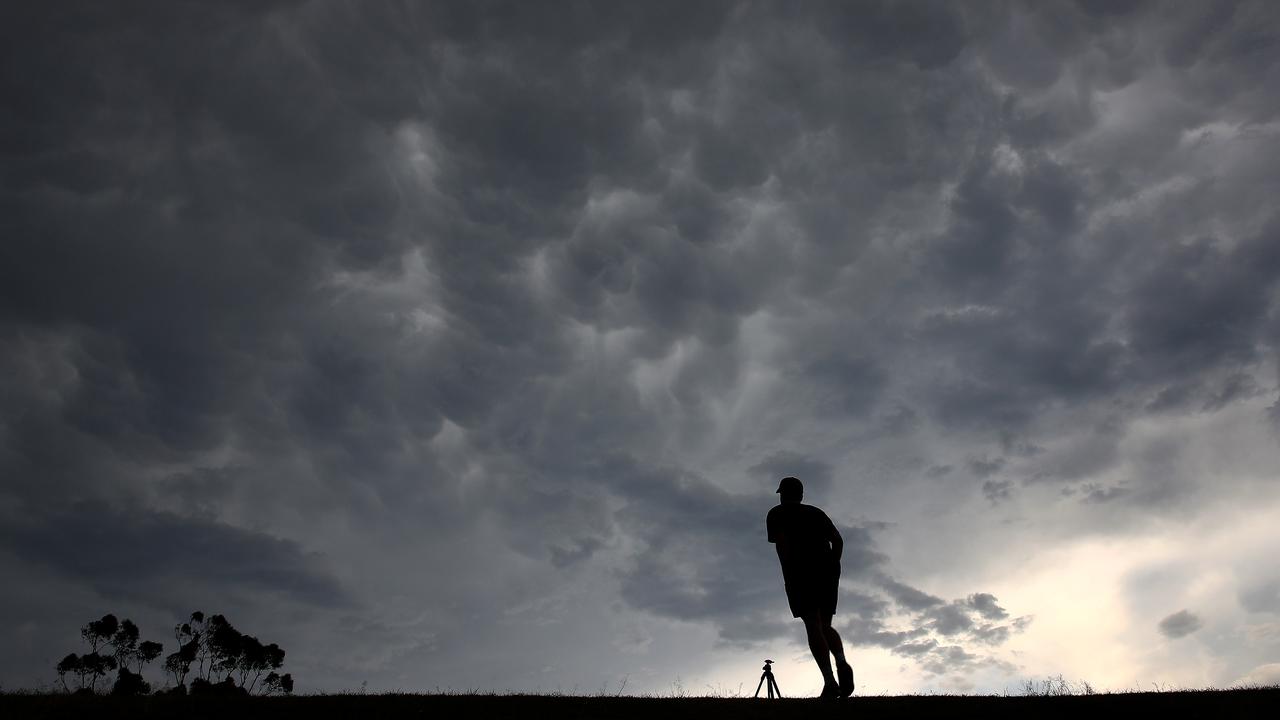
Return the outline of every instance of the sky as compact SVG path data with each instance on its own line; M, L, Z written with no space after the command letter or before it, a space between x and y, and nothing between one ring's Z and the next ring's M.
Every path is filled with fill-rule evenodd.
M172 626L199 609L284 648L298 690L750 694L768 657L784 694L817 694L822 682L788 606L764 522L780 476L797 475L846 541L836 617L863 693L1013 691L1051 675L1109 690L1280 681L1280 366L1280 6L1270 2L927 2L362 3L314 2L5 3L0 15L0 540L0 688L52 686L56 661L80 647L79 626L112 611L173 651Z

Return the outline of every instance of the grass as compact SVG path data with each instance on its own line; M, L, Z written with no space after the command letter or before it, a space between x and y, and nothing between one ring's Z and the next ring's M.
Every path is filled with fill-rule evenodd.
M1280 704L1280 687L1099 693L1084 683L1066 683L1059 678L1025 684L1020 695L918 695L857 697L832 703L809 699L773 700L716 696L647 696L542 694L538 695L450 691L426 694L372 694L361 692L274 697L226 698L152 696L132 698L94 697L26 692L0 694L0 716L15 718L187 718L224 720L369 717L388 718L482 717L560 720L611 718L642 720L808 718L900 718L924 716L982 715L987 718L1064 717L1089 719L1099 713L1145 714L1223 718L1253 718L1270 716Z

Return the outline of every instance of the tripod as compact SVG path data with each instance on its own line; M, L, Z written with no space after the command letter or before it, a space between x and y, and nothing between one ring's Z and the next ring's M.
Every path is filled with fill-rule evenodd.
M754 697L759 697L760 688L767 682L767 698L783 698L771 670L772 660L766 658L761 678Z

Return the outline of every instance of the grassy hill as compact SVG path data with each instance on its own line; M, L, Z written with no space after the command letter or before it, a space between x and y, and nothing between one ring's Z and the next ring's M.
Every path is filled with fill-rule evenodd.
M351 694L240 698L200 698L159 696L124 698L28 694L0 694L0 716L12 718L197 718L225 720L371 717L384 718L488 717L527 720L574 720L581 719L668 720L720 718L735 720L798 718L884 718L980 716L986 718L1060 717L1087 720L1105 715L1172 717L1253 718L1272 717L1280 706L1280 688L1231 690L1208 690L1056 696L976 696L952 695L858 697L832 703L809 699L770 700L745 698L587 697L570 696L455 694L429 695L401 694L373 695Z

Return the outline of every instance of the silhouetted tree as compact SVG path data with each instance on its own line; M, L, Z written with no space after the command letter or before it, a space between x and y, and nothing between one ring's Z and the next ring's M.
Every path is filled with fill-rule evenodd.
M144 641L139 645L136 657L139 663L138 667L140 672L145 665L157 659L163 651L163 644L152 641Z
M275 644L264 644L256 637L242 633L221 614L206 616L198 611L193 613L190 620L175 627L175 637L179 645L179 650L165 659L165 670L174 680L176 686L185 689L190 677L190 694L237 694L258 691L264 694L292 692L292 677L274 672L283 665L285 651Z
M289 693L293 692L293 677L287 673L283 675L276 673L284 663L284 649L273 642L261 647L261 652L252 659L253 681L248 687L252 693L257 684L257 680L264 670L268 671L266 678L270 679L275 674L275 682L262 685L264 692L280 692ZM279 679L284 677L283 684Z
M179 648L177 652L173 653L166 657L164 665L164 670L172 676L176 687L182 687L185 692L186 675L191 671L192 664L196 662L200 651L202 632L203 614L198 611L192 614L190 621L176 626L174 632Z
M75 653L70 653L59 662L56 667L60 681L65 691L72 692L67 683L66 677L68 674L79 675L82 667L82 662L80 656Z
M105 649L119 629L119 621L113 614L108 614L97 620L91 621L80 628L81 639L89 645L89 652L83 655L70 654L57 664L57 672L66 689L66 674L75 674L77 679L77 692L96 692L96 682L117 666L113 654L105 655L98 653L99 649Z
M285 655L285 651L273 643L264 645L253 636L244 636L242 655L239 664L241 685L246 687L252 693L257 686L262 673L268 670L268 679L273 675L280 676L273 672L282 666ZM293 683L289 680L290 689L283 692L289 692ZM252 672L252 679L248 676Z
M229 679L238 666L243 653L244 636L221 615L214 615L209 618L206 630L210 661L210 681L215 673L222 673L221 680Z
M270 672L263 681L264 694L271 694L276 693L287 694L292 692L293 688L293 680L290 673L286 673L281 675L274 672Z
M222 615L207 616L196 610L188 621L173 627L178 650L164 657L163 670L175 683L170 693L241 695L256 691L262 694L289 693L294 689L291 674L279 674L286 652L274 643L264 644L258 638L241 633ZM145 665L161 656L163 644L141 640L138 627L130 620L119 621L114 615L108 614L81 627L81 636L90 651L84 654L69 653L56 666L60 683L67 692L97 693L97 682L113 670L119 670L111 694L146 694L152 690L142 675ZM68 678L76 678L76 689L72 689Z
M84 678L89 677L88 691L93 693L97 692L96 684L98 680L104 677L112 670L116 668L116 663L113 657L109 655L103 655L97 652L92 652L81 657L80 690L86 690Z
M145 695L151 692L151 685L144 680L141 674L130 671L127 667L120 666L117 677L110 694L117 695Z
M88 623L80 631L82 640L88 644L89 652L83 655L72 653L63 658L56 666L60 681L66 691L72 691L67 682L67 675L75 675L77 679L76 692L96 693L98 681L113 670L120 670L111 692L118 694L135 694L149 692L151 686L142 679L141 673L144 665L159 656L163 648L162 644L149 641L139 643L139 630L131 620L120 621L111 613ZM136 672L129 669L130 663L136 663Z
M108 641L112 647L114 659L118 665L125 666L137 651L139 636L139 629L131 620L127 619L118 624L118 628Z
M99 647L110 641L119 628L118 619L112 614L106 614L99 620L91 621L81 628L81 636L90 646L90 653L96 653Z
M119 628L113 636L110 642L113 652L113 657L119 666L127 669L131 663L136 664L136 672L140 673L145 665L158 657L163 648L162 644L151 641L144 641L139 644L139 631L136 625L127 619L120 623Z

